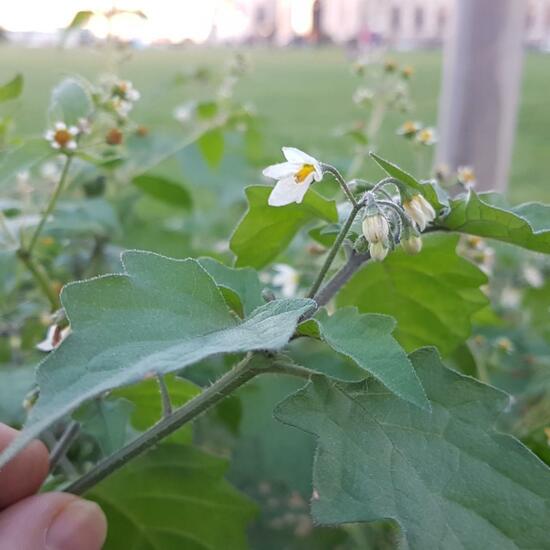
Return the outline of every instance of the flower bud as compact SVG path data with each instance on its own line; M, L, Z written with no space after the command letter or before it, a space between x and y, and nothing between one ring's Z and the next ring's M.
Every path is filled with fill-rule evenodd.
M369 251L372 259L376 261L382 261L387 256L389 249L384 242L380 241L370 242L369 247Z
M368 242L372 242L387 241L389 236L389 225L387 220L383 214L379 210L374 214L367 214L363 220L362 226L363 234Z
M105 137L105 139L106 143L113 146L122 144L123 138L123 133L117 128L111 128L113 129L109 130Z
M403 208L408 215L416 224L421 231L425 229L427 224L435 219L436 214L430 203L420 194L416 194L411 197L403 201Z
M422 247L422 241L421 236L411 235L407 238L401 240L401 245L404 251L408 254L413 255L417 254L421 251Z

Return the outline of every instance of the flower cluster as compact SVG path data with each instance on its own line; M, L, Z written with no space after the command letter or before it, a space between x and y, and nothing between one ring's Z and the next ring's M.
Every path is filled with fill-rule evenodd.
M434 128L430 127L425 127L422 123L415 121L407 121L398 128L396 133L406 139L413 140L419 144L429 146L437 143L437 134Z
M362 254L368 250L373 260L382 261L398 242L409 255L419 253L422 247L421 233L436 217L436 212L428 200L418 190L412 190L405 184L393 178L383 180L374 186L365 181L367 191L360 191L360 186L355 186L362 196L355 197L337 169L321 162L301 150L290 147L283 147L283 153L287 161L270 166L263 170L263 176L278 180L267 200L270 206L281 207L294 203L301 204L311 184L322 180L325 173L330 173L340 184L348 199L352 202L355 214L363 210L362 235L355 240L355 249ZM392 195L383 187L390 185L397 188L398 193Z

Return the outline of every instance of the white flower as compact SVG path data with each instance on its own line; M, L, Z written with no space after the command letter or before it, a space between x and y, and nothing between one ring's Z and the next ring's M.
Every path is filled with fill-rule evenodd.
M460 166L457 170L457 176L458 182L462 184L465 188L473 188L476 183L476 178L474 170L469 166Z
M77 148L76 136L80 133L76 126L72 126L68 127L64 122L56 122L53 129L48 130L44 135L45 139L49 141L53 149L73 151Z
M529 285L535 288L540 288L544 285L545 281L543 273L536 267L532 265L526 265L523 269L523 276Z
M377 241L369 243L369 251L372 259L376 261L381 261L387 256L389 249L384 242L380 241Z
M133 107L133 103L129 101L122 99L119 97L114 97L111 104L114 111L122 118L126 118L132 109Z
M365 105L369 104L372 100L374 96L373 91L367 88L362 87L357 89L354 93L352 97L353 102L358 105Z
M287 162L272 165L263 170L264 176L278 180L269 197L268 202L269 206L282 206L294 203L301 203L310 185L315 181L321 181L323 174L321 163L314 158L298 149L290 147L283 147L282 150Z
M400 243L404 251L408 254L413 255L417 254L421 251L422 247L422 240L420 236L412 234L406 238L402 239Z
M402 124L399 128L396 133L407 138L412 138L421 130L422 126L419 122L411 121L409 120Z
M362 226L363 234L368 242L376 242L380 241L384 242L388 242L390 228L387 220L383 214L378 213L373 215L368 215L363 219Z
M274 266L275 274L272 279L272 284L281 289L282 296L286 298L291 298L295 296L298 288L299 278L298 272L290 266L286 264L275 264Z
M196 111L196 104L194 101L190 101L175 108L173 115L175 119L179 122L184 125L192 121Z
M436 214L430 203L420 194L416 194L403 202L403 207L408 215L416 224L421 231L425 229L427 224L435 219Z
M53 350L59 346L63 340L67 337L70 332L70 325L62 329L56 324L49 326L46 337L43 341L36 345L36 349L43 352L49 352Z
M118 97L123 100L134 102L140 100L140 95L139 90L135 89L131 81L125 80L119 80L113 88L113 96Z
M80 133L83 134L90 134L91 132L91 123L89 119L84 117L80 117L77 122L77 126Z
M427 127L421 130L417 133L415 138L417 142L423 145L427 145L427 146L435 144L437 141L437 137L435 129Z

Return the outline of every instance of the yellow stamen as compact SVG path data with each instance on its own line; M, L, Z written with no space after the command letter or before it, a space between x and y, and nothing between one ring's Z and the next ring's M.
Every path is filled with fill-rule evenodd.
M59 145L63 147L67 145L67 143L71 140L73 136L66 130L57 130L54 135L54 139Z
M295 173L294 178L297 184L298 183L303 183L310 174L315 171L315 169L313 165L309 164L306 164L301 167L299 171Z

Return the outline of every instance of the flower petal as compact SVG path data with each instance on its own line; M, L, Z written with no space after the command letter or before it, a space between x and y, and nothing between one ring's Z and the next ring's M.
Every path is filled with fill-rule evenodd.
M297 203L301 203L306 192L310 185L311 181L298 184L295 182L293 176L291 176L277 182L268 199L268 204L271 206L284 206L295 202Z
M282 151L285 157L289 162L293 163L304 164L319 165L319 163L316 159L304 152L296 148L292 147L283 147Z
M267 177L279 180L288 177L292 175L298 170L300 166L293 163L287 162L283 162L266 167L263 171L262 174Z

